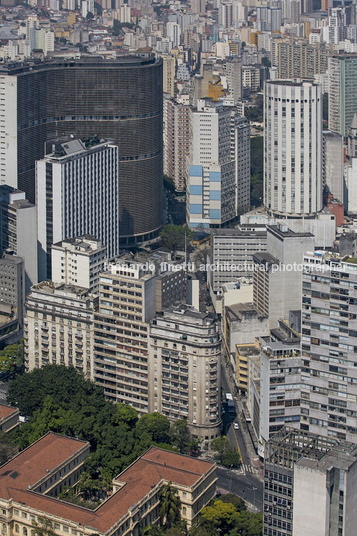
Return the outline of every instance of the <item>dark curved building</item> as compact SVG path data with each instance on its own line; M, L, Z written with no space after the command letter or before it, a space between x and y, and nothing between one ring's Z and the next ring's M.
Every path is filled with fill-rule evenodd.
M44 142L72 134L76 139L97 135L101 138L112 139L119 147L119 173L120 177L119 196L121 242L128 244L147 239L153 236L161 226L163 209L162 174L163 151L162 144L162 60L151 57L125 56L114 60L104 60L98 57L84 58L77 60L58 60L39 63L9 64L0 67L0 96L4 95L0 102L0 133L9 143L4 143L0 139L0 179L25 191L30 201L35 202L35 161L44 157ZM13 183L17 175L17 184Z

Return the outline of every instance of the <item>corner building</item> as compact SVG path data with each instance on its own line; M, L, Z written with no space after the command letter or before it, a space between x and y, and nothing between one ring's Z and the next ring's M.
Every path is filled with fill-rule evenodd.
M59 60L40 63L16 63L6 64L0 68L0 184L5 183L25 191L30 202L35 202L35 161L43 158L45 142L62 136L87 137L97 134L99 138L110 138L119 148L119 171L121 179L119 193L120 231L123 244L148 239L162 226L162 162L163 158L162 141L162 60L151 57L125 56L114 60L101 60L97 58L83 58L79 60Z

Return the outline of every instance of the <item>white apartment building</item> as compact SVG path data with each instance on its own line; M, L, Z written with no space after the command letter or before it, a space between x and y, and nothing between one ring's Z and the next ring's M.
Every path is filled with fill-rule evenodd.
M43 281L38 285L34 286L27 298L26 307L24 336L25 340L25 364L28 371L50 364L72 366L83 373L87 378L93 380L93 331L94 311L97 305L97 299L85 289L73 286L55 285L49 282Z
M161 316L157 315L150 324L149 345L149 411L162 413L171 420L186 419L191 433L207 443L213 439L220 436L220 373L219 358L221 350L221 342L218 330L218 325L212 313L202 313L195 310L192 306L181 304L165 311Z
M106 247L102 245L101 241L89 236L75 238L64 240L51 246L52 269L52 282L58 284L73 285L88 289L92 294L99 294L99 274L104 271L104 267L106 260Z
M38 282L37 230L37 215L36 206L28 202L24 193L7 185L0 185L0 252L11 251L23 259L25 264L25 293L29 291L32 285Z
M258 252L262 252L266 251L267 234L263 225L261 231L253 231L241 229L216 229L212 231L210 261L210 265L208 271L208 281L211 288L214 293L219 294L223 285L230 283L236 283L240 277L252 277L254 265L253 260L253 255Z
M253 274L253 301L254 305L261 315L266 316L269 320L270 329L277 327L279 319L289 320L289 311L301 310L301 289L303 257L306 252L314 249L314 236L310 233L296 233L282 224L267 226L267 245L266 252L254 254L253 259L255 264Z
M250 395L252 406L250 410L252 415L259 413L259 419L252 419L253 427L258 443L258 453L263 459L265 455L265 446L270 437L278 431L286 424L294 424L298 426L300 421L300 383L301 369L300 342L298 338L295 343L286 343L272 340L270 336L259 339L260 347L259 396ZM250 391L255 386L249 386Z
M66 239L86 235L91 235L100 240L107 248L107 253L109 260L119 254L119 215L118 198L119 180L118 157L118 147L107 141L92 140L87 142L87 147L81 140L71 140L56 147L54 152L36 163L38 219L38 238L40 246L39 263L40 281L51 277L51 267L50 251L51 245Z
M264 145L264 203L268 210L276 213L294 215L301 215L319 212L322 208L322 97L321 86L314 83L297 80L278 80L265 82L264 103L265 128Z

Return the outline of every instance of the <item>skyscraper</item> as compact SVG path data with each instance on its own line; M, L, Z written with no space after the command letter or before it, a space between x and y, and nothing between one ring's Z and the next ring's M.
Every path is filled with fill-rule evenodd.
M240 172L242 180L242 204L246 199L245 176L242 172L245 168L244 159L241 157L242 168L236 168L237 148L235 144L236 137L234 131L238 126L232 118L232 110L224 108L221 102L216 102L210 99L199 99L197 107L192 114L192 150L190 158L189 173L187 191L188 195L187 208L187 223L192 227L217 227L236 218L238 214L237 180L236 171ZM240 132L243 139L245 134Z
M125 56L114 60L103 60L98 57L71 61L63 60L34 64L6 64L0 68L0 92L2 96L0 103L1 124L0 163L0 183L6 183L25 191L30 202L35 202L35 161L44 157L44 145L46 141L69 135L81 138L96 135L100 138L111 139L119 146L120 187L119 198L119 209L121 224L121 240L126 243L149 238L162 226L162 60L151 57Z
M108 258L111 259L119 254L119 219L118 198L119 182L118 159L118 147L108 142L89 141L86 145L79 140L73 140L57 145L55 151L36 163L38 218L38 240L40 245L39 258L39 281L51 276L51 245L57 243L66 238L74 238L84 235L91 235L100 240L106 246Z
M357 343L357 282L356 259L348 257L340 259L337 255L319 253L305 256L304 263L302 294L302 358L304 367L301 376L301 429L327 437L343 439L357 444L357 361L356 357Z
M354 115L357 109L357 54L340 54L329 57L328 64L329 86L329 100L328 104L329 112L329 130L336 132L344 136L348 136Z
M270 212L292 215L299 215L316 213L322 209L322 97L321 86L310 82L298 81L278 80L276 81L267 81L265 85L264 108L265 131L264 140L264 204Z

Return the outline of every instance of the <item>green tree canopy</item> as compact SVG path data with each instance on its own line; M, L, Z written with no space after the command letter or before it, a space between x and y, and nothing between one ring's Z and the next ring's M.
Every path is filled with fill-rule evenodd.
M237 467L240 463L240 458L239 453L234 450L227 438L223 436L223 437L215 439L211 442L211 449L217 453L217 458L219 462L227 467Z
M0 351L0 375L12 375L18 372L22 371L24 363L24 345L22 339L21 342L17 344L7 345L4 349Z
M159 443L170 443L171 439L170 428L170 421L164 416L159 413L144 414L139 420L136 426L136 431L139 437L146 435L154 442Z
M164 226L161 232L161 237L163 245L166 250L174 253L179 250L184 250L185 244L185 234L186 236L186 244L188 245L192 239L193 235L192 231L186 226L182 226L170 224L165 226Z

